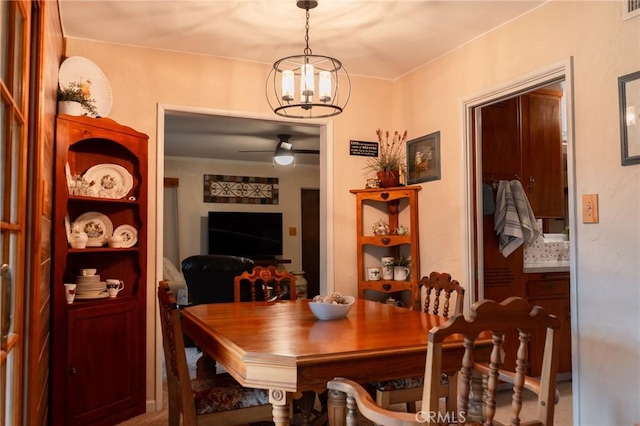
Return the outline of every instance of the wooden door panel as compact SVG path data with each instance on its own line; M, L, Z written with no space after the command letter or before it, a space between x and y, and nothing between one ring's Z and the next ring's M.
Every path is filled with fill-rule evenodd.
M523 162L523 185L526 189L527 196L536 217L543 218L564 217L564 191L561 114L560 107L560 94L530 93L522 97L522 114L528 125L523 133L523 156L529 160Z
M66 400L74 402L68 405L70 411L68 417L72 424L86 424L115 416L125 420L121 413L137 405L136 399L138 382L137 378L138 352L137 345L130 344L139 340L136 324L138 317L135 302L124 302L117 299L99 302L85 302L86 307L69 310L68 351L69 356L67 370L69 377ZM113 303L112 309L95 309L95 303Z
M320 213L320 192L316 189L301 189L301 224L302 268L305 272L305 277L307 281L307 297L310 298L320 294L320 225L319 221Z

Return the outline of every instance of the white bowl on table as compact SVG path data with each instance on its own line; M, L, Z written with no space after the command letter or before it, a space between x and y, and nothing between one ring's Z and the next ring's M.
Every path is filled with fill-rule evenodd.
M346 303L332 303L310 302L308 304L311 311L319 320L332 320L345 318L353 306L356 297L350 296L344 296L343 298Z

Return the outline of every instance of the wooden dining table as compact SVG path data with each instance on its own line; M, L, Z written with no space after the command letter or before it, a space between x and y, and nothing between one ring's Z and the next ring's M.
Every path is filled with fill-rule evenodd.
M319 321L309 309L308 300L209 304L191 306L181 310L183 331L207 354L214 359L243 386L269 390L269 399L273 407L273 420L276 426L290 425L290 401L305 394L324 392L328 381L336 377L344 377L361 383L424 375L429 330L446 322L446 318L368 300L358 299L345 319ZM442 371L458 371L463 350L462 340L453 336L445 346Z

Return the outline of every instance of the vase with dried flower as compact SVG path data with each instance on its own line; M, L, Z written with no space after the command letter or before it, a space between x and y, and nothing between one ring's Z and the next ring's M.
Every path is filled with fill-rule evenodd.
M379 153L378 157L368 159L364 169L370 171L375 172L382 188L394 187L399 185L401 171L405 168L405 145L407 134L406 130L402 133L395 131L391 140L389 131L383 132L378 128L376 132L379 144Z

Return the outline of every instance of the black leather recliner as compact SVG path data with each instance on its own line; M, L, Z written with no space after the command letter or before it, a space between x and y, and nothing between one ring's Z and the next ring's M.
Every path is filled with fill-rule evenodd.
M237 256L215 255L195 255L184 259L181 264L186 283L191 304L217 303L234 302L234 277L245 271L250 271L254 265L254 261L251 259Z

